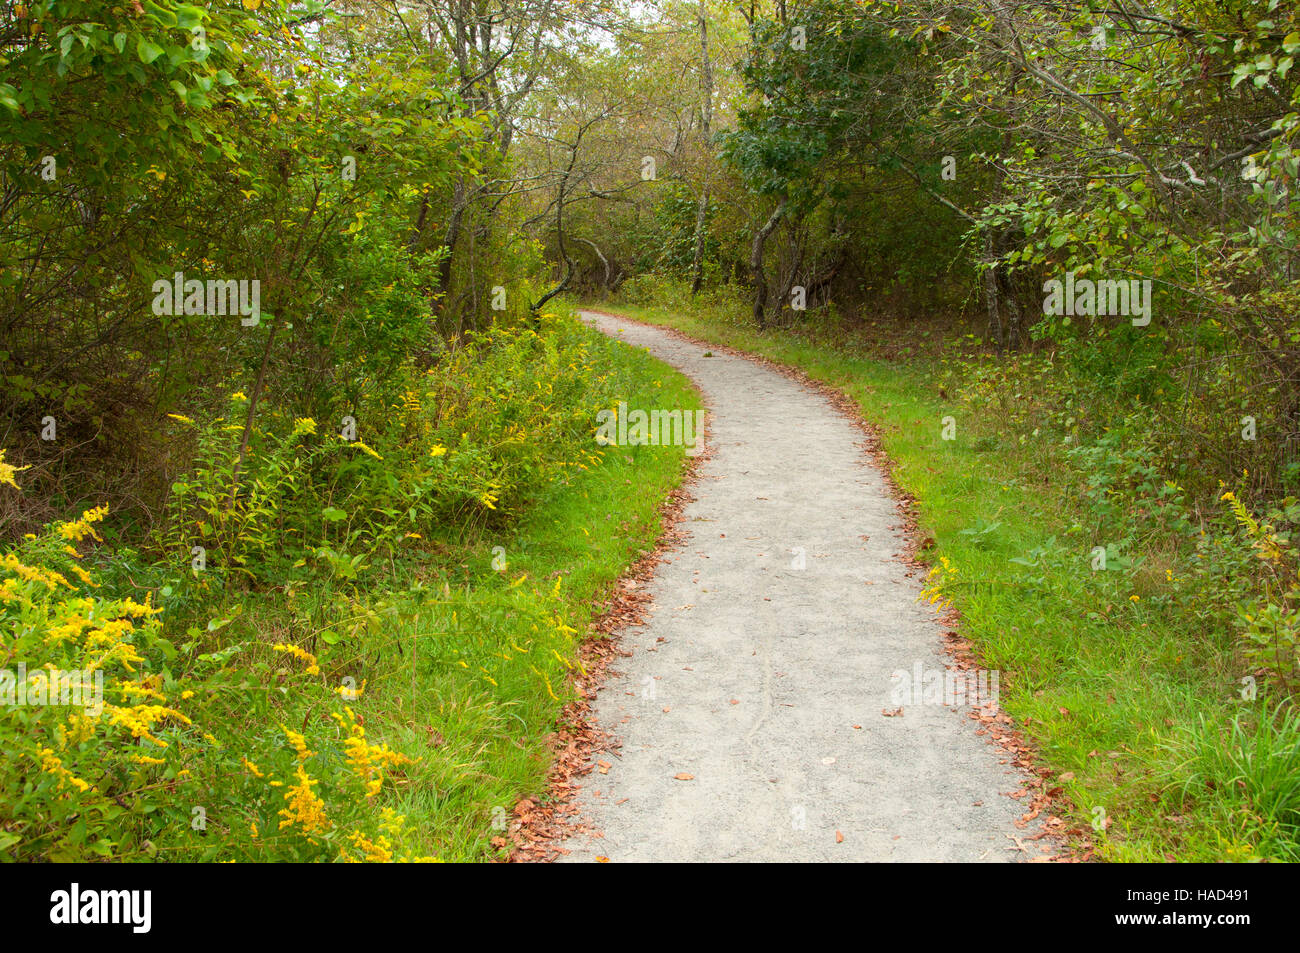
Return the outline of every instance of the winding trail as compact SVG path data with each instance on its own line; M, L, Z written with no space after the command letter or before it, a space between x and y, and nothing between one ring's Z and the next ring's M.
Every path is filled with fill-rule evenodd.
M683 521L689 539L668 555L654 577L649 623L622 632L623 658L597 695L596 723L621 741L621 748L594 756L610 766L587 774L579 804L588 825L604 835L579 834L563 842L569 861L967 861L1016 861L1048 847L1016 844L1030 832L1014 825L1028 805L1006 796L1024 783L1007 753L981 735L965 708L906 703L897 715L892 672L946 669L941 625L904 560L903 516L863 445L863 433L822 395L761 364L707 349L661 329L586 311L584 320L608 335L642 347L695 380L707 403L710 458L702 462Z

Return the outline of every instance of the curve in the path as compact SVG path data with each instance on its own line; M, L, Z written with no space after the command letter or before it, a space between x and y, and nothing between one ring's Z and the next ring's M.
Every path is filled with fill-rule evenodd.
M622 633L623 647L631 652L600 691L594 709L599 725L622 741L620 750L594 756L610 765L585 777L580 809L597 836L581 834L564 842L568 860L661 861L1001 861L1025 858L1015 822L1025 807L1006 795L1022 785L1007 753L981 736L962 708L906 703L898 715L895 674L945 670L941 623L907 570L901 512L863 447L863 434L820 394L765 366L706 348L655 328L587 311L583 320L631 345L641 346L695 380L706 400L711 457L703 462L683 519L689 538L657 569L648 624Z

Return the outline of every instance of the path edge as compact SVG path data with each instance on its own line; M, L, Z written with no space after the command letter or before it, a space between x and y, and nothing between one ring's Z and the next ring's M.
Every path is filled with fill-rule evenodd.
M625 630L644 625L649 619L651 598L648 585L667 554L679 548L691 537L684 518L685 507L695 499L692 491L704 463L712 457L707 397L692 378L682 374L699 396L706 411L702 435L703 450L684 456L679 479L657 510L661 526L651 549L633 561L611 585L606 595L591 602L599 607L577 647L578 664L570 680L576 698L562 706L550 743L552 755L545 791L541 798L524 797L514 805L507 838L498 838L497 847L511 847L507 863L550 863L569 852L561 844L575 835L600 833L583 822L578 794L583 789L579 781L590 774L600 752L617 750L622 744L612 730L599 727L592 705L615 659L633 655L621 646ZM623 319L591 308L576 308L577 313L590 312Z
M1092 831L1078 824L1072 828L1060 814L1068 810L1078 811L1077 805L1052 780L1058 773L1045 765L1038 747L1005 711L989 717L973 709L967 716L978 723L988 742L1008 756L1008 764L1019 771L1031 798L1016 826L1027 832L1016 845L1028 853L1021 840L1045 842L1052 848L1048 854L1030 858L1032 862L1073 863L1094 861ZM596 314L633 325L656 329L684 342L764 366L818 393L843 417L864 435L860 446L882 478L903 522L894 528L901 530L905 548L898 558L908 567L908 576L928 573L929 567L921 559L921 552L932 540L920 531L918 499L899 485L895 476L896 464L884 450L881 426L865 418L856 401L836 386L813 378L799 367L727 345L700 339L672 327L641 321L603 308L581 307L576 311ZM961 614L951 606L937 614L942 630L939 644L956 669L967 671L983 667L983 659L977 646L961 632ZM1040 819L1040 832L1029 834L1029 825Z

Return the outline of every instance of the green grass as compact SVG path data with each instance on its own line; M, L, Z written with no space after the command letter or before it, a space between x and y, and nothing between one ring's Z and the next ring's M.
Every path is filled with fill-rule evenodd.
M333 626L357 644L358 679L366 679L366 690L354 707L365 716L367 737L420 760L402 770L396 793L382 802L403 814L425 853L450 862L500 859L510 851L490 843L503 832L495 827L522 797L545 798L550 759L548 743L563 704L573 697L568 675L577 661L577 646L613 584L636 558L652 549L660 529L659 507L684 474L683 447L611 447L599 464L556 483L509 530L475 529L471 539L431 540L421 561L396 566L393 577L356 595L356 632ZM630 406L697 409L700 398L686 378L641 351L592 333L594 346L604 348L611 371L630 383L625 397ZM247 603L263 642L278 639L272 630L284 612L263 595ZM249 720L250 730L276 720L254 716ZM314 615L311 608L299 605L298 614Z
M596 305L628 318L673 327L704 341L730 346L795 367L849 395L880 432L899 487L917 499L927 561L951 565L942 590L960 612L962 632L976 644L985 667L1001 671L1001 703L1036 746L1073 805L1064 818L1093 837L1096 857L1117 861L1289 859L1296 856L1300 798L1287 772L1300 756L1300 728L1292 718L1276 728L1260 707L1238 702L1232 633L1193 629L1167 602L1167 578L1158 552L1119 571L1091 571L1094 524L1077 480L1062 466L1060 448L1018 439L1001 414L975 415L948 397L941 384L943 356L961 350L962 341L912 348L911 361L883 360L869 336L822 329L756 331L742 308L714 298L696 307L679 299L675 308ZM1093 836L1089 825L1100 807L1111 822L1107 831ZM955 440L942 440L943 420L952 415L956 424ZM1262 744L1270 755L1249 754Z

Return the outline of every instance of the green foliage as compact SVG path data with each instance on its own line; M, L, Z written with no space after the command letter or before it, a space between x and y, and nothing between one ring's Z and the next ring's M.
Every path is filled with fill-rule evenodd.
M1292 704L1238 712L1225 727L1219 727L1202 716L1170 743L1169 749L1176 761L1165 773L1170 810L1185 811L1200 804L1212 811L1220 827L1216 837L1226 858L1239 861L1273 860L1293 862L1300 859L1300 716Z
M138 549L109 545L96 531L105 509L52 527L0 556L0 612L7 671L51 665L78 674L95 668L105 674L102 712L68 704L3 705L0 742L10 754L0 775L0 855L10 859L380 860L497 856L493 823L525 793L538 794L547 772L547 739L564 700L587 605L658 532L657 503L677 477L681 448L603 448L593 441L597 412L621 400L689 407L698 403L680 380L645 355L601 337L572 317L546 312L527 323L496 326L466 337L426 369L413 358L377 380L361 377L354 440L331 426L272 407L256 417L241 464L239 450L250 398L236 391L219 417L172 415L168 441L189 446L194 466L176 478L158 531ZM6 494L24 473L3 469Z
M0 319L7 331L0 359L1 409L20 435L14 452L52 492L70 466L66 447L77 446L83 491L98 498L152 497L171 482L166 466L141 468L148 484L132 493L111 478L124 448L164 461L156 420L167 410L192 410L194 392L217 393L233 380L259 402L254 382L263 382L273 401L307 415L319 413L343 383L338 372L365 355L377 369L392 369L432 343L428 318L439 298L443 252L425 252L410 242L410 213L416 205L495 160L482 149L484 118L464 110L447 75L434 69L427 57L400 60L389 51L354 57L333 41L314 52L305 39L309 24L330 15L316 5L292 6L282 1L209 9L181 4L146 4L142 13L89 2L45 0L28 6L0 37L0 88L9 97L0 109L0 172L6 187L6 214L0 224ZM154 283L180 273L191 279L260 282L262 319L252 327L229 315L156 312ZM58 419L60 441L39 440L40 422L49 415ZM217 396L208 412L224 411Z

